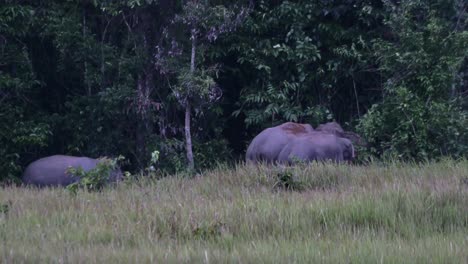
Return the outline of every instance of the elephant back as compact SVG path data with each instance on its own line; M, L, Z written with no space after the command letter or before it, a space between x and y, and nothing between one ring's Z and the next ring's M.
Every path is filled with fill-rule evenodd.
M343 134L344 132L343 128L336 122L327 122L329 123L321 124L315 129L318 131L334 134L339 136Z
M288 122L276 127L286 133L294 135L302 135L310 133L314 131L314 130L311 125L307 124L301 124L292 122Z
M53 156L45 157L37 160L28 165L23 174L22 178L23 184L33 185L41 187L46 186L66 186L79 180L79 178L69 173L68 170L71 167L76 169L81 168L86 172L87 172L95 168L100 160L86 157L80 157L61 155L55 155ZM110 175L110 181L119 181L122 175L121 170L117 168Z
M311 125L288 122L277 126L265 129L261 132L253 139L248 148L246 154L246 161L255 163L262 161L269 163L276 162L280 152L286 144L295 138L304 136L314 131Z

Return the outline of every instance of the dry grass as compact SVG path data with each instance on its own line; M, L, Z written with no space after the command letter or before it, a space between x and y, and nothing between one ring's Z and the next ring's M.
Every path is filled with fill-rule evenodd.
M0 262L8 262L125 263L132 262L202 262L283 263L287 262L308 263L464 263L468 262L468 161L447 161L422 165L393 163L385 166L371 165L366 167L324 164L315 164L287 169L245 166L239 166L233 169L219 168L196 178L168 177L160 180L140 179L95 193L80 191L76 196L63 189L38 189L18 187L7 187L0 190Z

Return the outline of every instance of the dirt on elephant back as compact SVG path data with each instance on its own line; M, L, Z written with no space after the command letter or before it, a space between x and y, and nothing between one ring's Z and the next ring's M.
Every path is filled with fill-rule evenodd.
M303 134L308 133L307 129L306 129L305 125L291 122L289 122L282 125L281 126L282 129L288 133L295 134Z

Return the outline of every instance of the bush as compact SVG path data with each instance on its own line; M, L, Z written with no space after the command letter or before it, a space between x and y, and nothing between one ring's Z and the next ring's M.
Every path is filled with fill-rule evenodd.
M391 38L373 40L374 57L383 80L383 100L372 106L368 112L360 121L359 130L369 140L371 153L380 156L390 156L394 158L423 160L445 155L456 156L466 155L468 147L468 113L462 109L457 93L458 79L466 53L467 33L457 29L449 18L455 16L455 3L445 5L438 1L419 1L415 0L398 4L386 3L385 8L390 14L384 22L393 34Z
M118 168L118 161L119 161L125 158L121 156L115 159L101 158L99 162L95 168L86 172L80 167L76 168L70 167L67 172L79 178L80 180L67 186L66 189L72 193L76 194L79 188L83 188L88 191L100 191L108 182L108 180L112 171Z
M433 102L427 103L404 87L399 87L397 93L393 94L386 100L380 104L373 106L362 120L359 127L360 132L368 139L371 154L391 158L425 160L448 155L456 157L466 155L468 148L468 115L458 107L447 102Z

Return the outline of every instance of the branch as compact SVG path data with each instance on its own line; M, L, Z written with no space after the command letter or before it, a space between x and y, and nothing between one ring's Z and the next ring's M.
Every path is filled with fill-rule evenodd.
M105 39L107 32L109 26L111 22L114 18L115 17L110 17L112 18L108 20L101 37L101 73L103 80L104 78L105 65L104 60L104 47L103 49ZM125 21L125 18L124 19Z
M463 4L463 8L459 13L457 20L457 22L454 29L455 31L459 30L459 26L463 16L464 16L466 10L466 6L464 5Z
M134 43L134 47L135 51L137 50L137 46L133 31L127 20L125 15L123 11L122 13L122 16L127 27L129 31L130 35L132 35L133 43Z
M356 105L359 119L361 117L359 103L357 91L355 80L354 81L354 76L352 76L353 85L354 91L356 101Z

